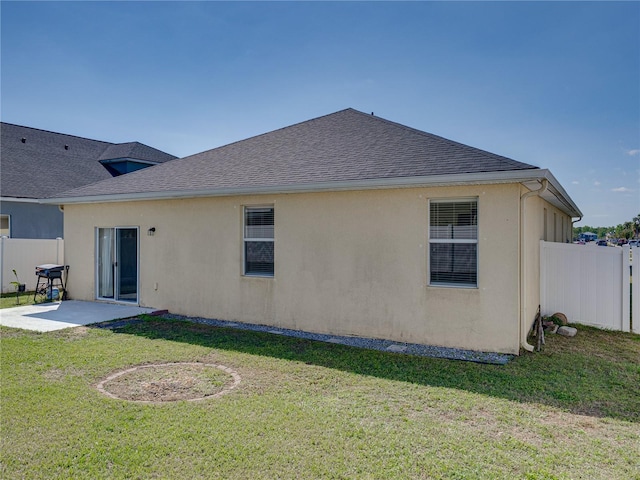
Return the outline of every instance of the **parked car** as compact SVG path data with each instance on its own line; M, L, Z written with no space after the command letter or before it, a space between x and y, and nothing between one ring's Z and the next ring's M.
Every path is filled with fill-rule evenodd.
M605 240L598 240L596 243L597 246L608 246L608 242Z
M619 238L617 242L617 245L620 246L624 245L628 243L627 239L623 238Z
M631 247L636 247L640 246L640 241L638 240L632 240L628 242L628 245Z

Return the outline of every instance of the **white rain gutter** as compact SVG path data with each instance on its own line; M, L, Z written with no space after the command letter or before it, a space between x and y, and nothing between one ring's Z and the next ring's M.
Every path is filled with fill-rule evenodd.
M43 199L39 203L51 204L107 203L112 202L154 200L224 196L321 192L394 188L433 187L442 186L484 184L540 182L544 178L553 185L552 198L560 209L565 211L573 217L582 214L549 170L543 169L528 169L507 171L407 177L369 179L268 186L226 187L215 187L196 190L171 190L62 197Z
M0 196L0 202L5 202L26 203L36 203L34 204L40 203L39 199L35 198L21 197L6 197L2 196L1 198Z
M525 242L526 238L525 234L526 204L526 199L532 196L539 196L548 190L549 182L546 178L542 178L540 189L530 191L521 195L520 200L520 303L520 344L526 351L533 352L535 347L527 342L527 338L530 327L528 329L527 324L525 293L526 287L525 282L527 270L527 263L525 260L526 249L525 251Z

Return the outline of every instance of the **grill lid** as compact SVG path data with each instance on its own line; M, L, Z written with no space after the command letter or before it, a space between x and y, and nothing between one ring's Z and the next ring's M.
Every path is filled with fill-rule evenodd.
M57 275L58 276L62 273L64 269L64 265L48 264L44 264L42 265L36 266L35 271L36 275L46 277L53 275Z

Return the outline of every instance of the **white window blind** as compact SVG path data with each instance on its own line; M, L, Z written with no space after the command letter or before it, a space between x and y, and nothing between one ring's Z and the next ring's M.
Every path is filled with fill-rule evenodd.
M244 275L267 276L274 276L274 207L245 207L244 214Z
M430 285L436 285L474 287L477 285L477 199L451 200L430 200L430 225L429 234L430 256L429 260L430 268Z

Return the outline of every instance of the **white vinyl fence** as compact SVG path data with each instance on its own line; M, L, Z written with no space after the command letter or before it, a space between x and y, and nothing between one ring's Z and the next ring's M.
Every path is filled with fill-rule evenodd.
M3 293L16 291L11 283L16 280L12 270L16 270L20 282L26 284L26 290L31 291L35 289L37 280L35 273L35 267L44 264L64 264L64 239L20 239L4 237L0 237L0 286Z
M640 334L640 247L604 247L592 245L566 244L540 241L540 281L541 311L542 315L550 315L557 312L565 313L569 322ZM635 273L635 282L631 281Z

